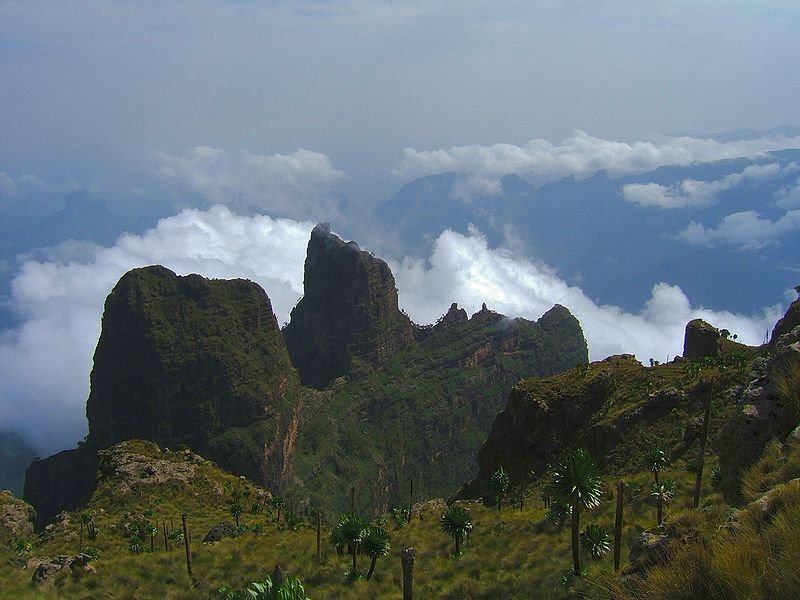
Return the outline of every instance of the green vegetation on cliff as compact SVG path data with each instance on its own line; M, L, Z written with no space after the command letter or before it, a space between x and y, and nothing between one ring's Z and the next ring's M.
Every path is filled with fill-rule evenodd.
M416 498L452 495L461 483L474 475L474 457L499 410L505 405L507 391L520 377L534 373L546 376L586 361L586 346L577 320L563 307L554 307L536 323L520 319L512 320L486 309L468 321L434 329L425 339L397 352L385 365L361 379L341 384L317 396L310 410L313 414L300 430L294 457L295 495L311 498L314 503L345 510L351 485L357 487L357 506L369 514L387 512L390 506L408 502L410 479L414 480Z

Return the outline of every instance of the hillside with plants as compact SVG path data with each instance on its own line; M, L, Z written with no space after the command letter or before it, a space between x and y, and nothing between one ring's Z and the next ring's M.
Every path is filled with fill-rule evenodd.
M755 349L734 343L708 325L689 325L685 355L668 364L644 367L629 357L614 357L547 378L522 380L516 387L480 453L478 477L462 489L463 501L419 498L408 515L406 503L376 518L362 510L361 490L355 490L355 516L276 496L242 478L230 476L190 450L169 451L148 442L124 442L100 453L96 490L80 511L63 514L39 536L32 534L30 511L9 496L2 497L4 567L0 587L14 598L233 598L253 582L281 579L311 598L401 598L408 579L400 556L412 554L414 598L677 598L794 599L800 562L796 544L800 511L800 433L794 429L800 419L800 302L796 302L778 325L769 344ZM546 439L518 437L512 445L500 443L510 435L564 421L564 426ZM51 581L33 583L44 557L64 556ZM181 518L187 515L192 573L188 573ZM615 531L619 532L619 571L615 570ZM736 436L761 440L749 446Z

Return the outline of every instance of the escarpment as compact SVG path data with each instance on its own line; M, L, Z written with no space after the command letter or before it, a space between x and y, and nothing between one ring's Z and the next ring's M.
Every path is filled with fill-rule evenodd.
M485 307L470 317L454 303L436 325L417 327L398 307L394 277L386 263L318 226L312 231L305 268L305 295L292 312L292 321L281 333L267 293L252 281L212 280L197 275L179 276L160 265L134 269L121 278L107 298L91 376L91 389L86 409L90 434L80 447L34 463L28 471L24 496L38 510L40 526L64 509L76 509L94 490L99 451L128 439L148 440L169 448L186 447L216 462L219 466L277 492L312 500L319 506L341 507L350 485L364 487L365 512L379 512L398 500L407 479L413 476L429 494L448 495L474 474L473 458L514 383L526 376L548 376L587 362L587 347L579 322L565 307L555 306L537 321L509 318Z

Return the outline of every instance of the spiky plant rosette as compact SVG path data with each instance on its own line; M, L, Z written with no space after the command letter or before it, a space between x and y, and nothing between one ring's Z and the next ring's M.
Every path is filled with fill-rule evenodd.
M553 475L552 484L553 493L560 500L571 505L578 503L582 508L591 509L596 508L600 503L600 498L602 494L602 483L598 469L588 452L583 449L577 449L563 460L556 468Z
M586 527L580 535L580 543L581 547L592 556L599 559L611 549L611 540L610 535L604 527L596 524L591 524Z

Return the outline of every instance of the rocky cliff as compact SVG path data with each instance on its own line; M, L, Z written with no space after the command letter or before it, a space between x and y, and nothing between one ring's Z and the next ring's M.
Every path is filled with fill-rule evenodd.
M97 455L95 450L84 445L76 449L66 450L42 460L34 460L27 470L24 489L24 499L36 509L35 529L40 530L60 512L67 510L77 510L94 492L96 484Z
M728 478L733 479L748 465L759 456L770 440L777 439L783 442L800 422L800 299L791 305L782 319L776 324L765 356L753 362L748 384L739 392L736 413L723 430L722 439L728 450L724 455L722 463Z
M392 505L407 502L409 480L414 478L417 498L452 495L461 483L475 476L474 457L498 412L504 407L509 389L522 377L551 375L587 362L587 346L577 319L565 308L557 305L535 322L524 319L510 319L485 307L470 318L454 304L436 326L428 328L422 340L400 349L390 361L366 376L330 389L314 409L315 416L299 433L295 465L299 493L310 497L314 502L333 504L337 510L347 510L347 500L341 490L342 482L356 486L358 512L382 514Z
M383 364L399 349L414 341L414 328L409 318L399 310L394 277L385 262L360 249L355 242L345 242L330 232L326 226L318 225L311 233L304 270L304 296L292 311L290 323L284 330L285 339L291 356L304 384L321 388L337 377L361 374Z
M569 450L576 447L585 447L602 467L616 469L638 465L634 462L651 446L658 445L675 458L697 452L704 404L711 393L719 405L713 416L711 444L726 449L726 455L742 455L727 447L732 443L718 434L725 428L743 431L739 425L732 425L747 375L746 366L761 350L721 339L719 330L698 319L687 324L685 346L690 359L679 357L669 364L646 368L630 355L615 356L545 379L525 379L512 388L505 409L497 415L487 439L478 452L478 475L457 493L460 498L493 498L491 475L502 466L516 484L532 471L540 477ZM750 452L749 461L759 453Z
M209 280L197 275L180 277L160 265L133 270L123 276L107 298L100 337L95 354L87 411L89 434L83 446L34 463L28 472L24 496L39 510L40 525L63 509L76 509L93 491L99 451L127 439L146 439L171 448L184 444L222 467L266 487L326 506L339 505L350 485L357 483L370 491L362 497L365 511L383 510L398 497L407 478L413 475L428 495L450 494L473 473L473 457L512 385L523 376L549 376L587 361L587 346L578 322L565 307L555 306L536 322L508 318L484 307L470 318L455 303L436 325L417 328L398 308L394 279L386 263L318 227L312 232L305 269L305 296L292 313L292 321L282 336L266 293L253 282ZM324 391L302 387L292 359L306 382L316 386L334 384Z
M170 446L184 445L210 456L226 469L277 488L289 472L292 448L284 442L296 434L297 412L302 405L300 386L267 295L257 284L243 280L210 280L197 275L181 277L162 266L134 269L122 277L106 300L101 335L95 352L87 410L89 433L85 445L33 463L27 472L24 497L37 508L37 526L43 525L61 510L77 508L94 490L97 451L124 440L139 438Z
M90 428L87 445L101 449L124 439L141 438L167 444L183 443L196 448L203 448L209 439L234 426L244 426L275 415L282 400L298 383L268 297L257 284L243 280L210 280L197 275L180 277L160 265L132 270L122 277L106 300L101 335L95 352L87 414Z

